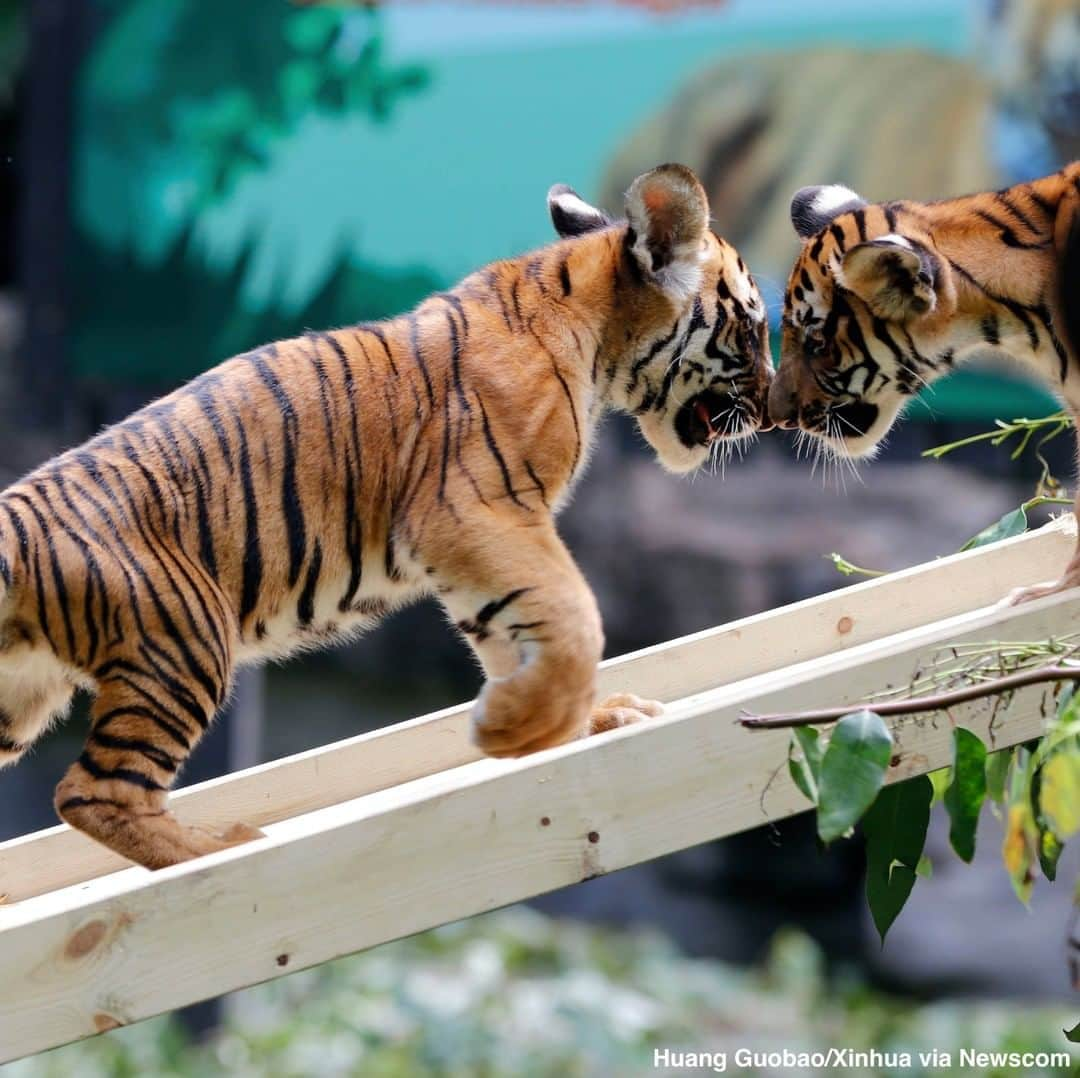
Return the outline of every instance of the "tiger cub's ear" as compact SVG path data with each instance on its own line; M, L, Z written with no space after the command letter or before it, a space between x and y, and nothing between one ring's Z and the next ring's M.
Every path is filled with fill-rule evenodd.
M547 197L548 208L555 230L561 238L568 238L613 224L612 220L602 211L585 202L572 188L564 184L556 184L550 188Z
M922 247L899 235L889 235L854 246L844 255L838 276L841 284L861 298L879 318L894 321L904 321L912 317L929 314L936 307L937 259Z
M683 298L698 288L703 242L708 225L709 209L705 191L692 171L681 164L664 164L635 179L626 194L625 207L630 229L627 239L630 250L644 274L665 290Z
M839 184L802 187L792 198L790 209L792 223L798 236L805 241L823 230L839 215L866 206L866 202L852 190Z

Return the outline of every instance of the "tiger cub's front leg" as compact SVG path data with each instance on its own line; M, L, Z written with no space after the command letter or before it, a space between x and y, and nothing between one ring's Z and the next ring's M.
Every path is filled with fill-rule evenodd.
M595 598L550 521L532 526L501 526L490 520L488 530L472 529L468 539L457 538L439 570L442 602L476 652L488 677L473 712L473 738L478 747L491 756L520 756L588 734L614 728L661 712L658 704L622 693L595 708L596 671L603 649L603 634Z

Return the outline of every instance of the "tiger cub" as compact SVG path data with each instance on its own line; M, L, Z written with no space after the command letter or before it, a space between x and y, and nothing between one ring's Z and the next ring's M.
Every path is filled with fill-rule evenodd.
M845 187L833 186L803 188L793 197L790 216L803 245L788 281L783 310L781 360L768 399L770 417L779 428L799 428L823 439L834 453L854 457L871 456L910 396L964 360L976 356L1008 356L1031 368L1080 418L1080 161L1050 176L999 191L928 203L901 201L870 205ZM1016 592L1014 602L1080 585L1080 548L1058 581Z
M720 438L746 436L761 426L770 374L764 304L739 254L711 231L703 187L686 167L665 164L636 179L625 197L626 220L614 221L563 185L551 189L548 208L561 240L541 250L485 267L402 317L278 342L234 358L41 467L0 495L0 765L15 761L83 687L95 694L86 748L58 785L54 805L65 822L149 869L171 865L260 835L244 823L217 834L182 825L167 808L167 789L227 695L235 667L350 636L407 601L435 594L474 649L489 678L473 710L474 740L490 756L517 756L657 713L658 705L623 694L594 707L595 674L604 639L594 597L555 530L554 516L584 468L598 419L608 407L631 412L664 466L685 473L706 462Z

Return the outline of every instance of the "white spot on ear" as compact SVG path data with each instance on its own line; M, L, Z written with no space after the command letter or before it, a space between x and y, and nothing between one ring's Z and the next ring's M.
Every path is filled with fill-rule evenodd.
M912 244L907 238L898 234L890 233L875 238L872 242L879 244L888 244L903 247L909 250L915 250Z
M834 211L840 207L850 203L862 201L859 195L844 185L835 184L822 187L815 196L811 207L814 214L823 216L827 218L832 216Z
M549 195L548 201L550 206L556 206L569 216L576 217L600 216L600 211L586 202L574 192L562 192L555 195Z

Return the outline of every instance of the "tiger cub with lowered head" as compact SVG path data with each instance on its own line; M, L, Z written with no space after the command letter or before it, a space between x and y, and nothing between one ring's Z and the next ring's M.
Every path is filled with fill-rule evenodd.
M907 400L922 387L970 357L998 355L1018 360L1049 384L1080 424L1080 161L1055 174L999 191L929 203L903 201L869 204L843 186L801 188L791 203L792 220L803 245L788 281L783 311L781 360L769 394L769 416L778 427L801 429L822 438L837 455L871 456ZM1080 585L1080 548L1058 581L1014 593L1015 602Z
M548 207L561 240L532 254L490 265L402 317L272 344L230 360L40 468L0 494L0 764L13 763L83 687L95 694L86 748L56 788L56 811L72 826L143 866L162 868L260 835L242 823L218 835L182 825L167 808L167 789L227 695L234 667L349 636L406 601L434 593L473 646L489 678L473 710L475 742L489 755L516 756L656 713L653 703L619 695L594 708L595 674L603 639L596 602L555 529L554 517L585 465L597 420L607 407L629 411L667 469L682 473L702 465L720 437L748 435L762 424L770 370L764 304L738 253L710 232L705 192L688 168L666 164L636 179L626 195L624 221L612 221L563 185L551 189Z

